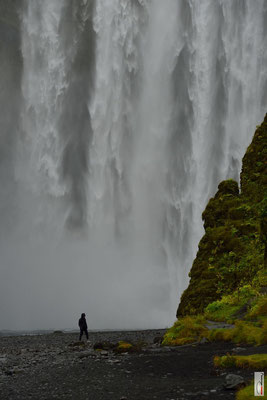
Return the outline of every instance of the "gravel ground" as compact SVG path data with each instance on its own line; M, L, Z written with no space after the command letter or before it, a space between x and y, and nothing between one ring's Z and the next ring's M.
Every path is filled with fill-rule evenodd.
M90 333L89 342L81 346L77 345L78 333L51 334L30 336L14 336L0 337L0 400L34 399L39 400L49 399L100 400L145 400L156 399L160 400L215 399L219 398L226 400L235 398L235 392L224 389L223 385L225 380L226 372L214 369L212 361L214 355L221 355L236 349L242 354L249 354L263 352L267 353L267 346L239 348L231 343L218 343L212 344L206 343L173 348L163 347L153 343L154 338L162 335L165 331L157 330L149 331L113 332L98 332ZM93 343L107 341L115 343L121 340L133 342L143 341L148 344L140 353L116 354L112 351L94 351ZM241 376L247 381L253 378L253 371L231 371Z

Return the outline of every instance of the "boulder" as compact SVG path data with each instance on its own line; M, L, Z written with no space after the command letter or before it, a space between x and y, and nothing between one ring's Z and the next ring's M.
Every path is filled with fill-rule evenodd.
M233 374L227 374L225 378L225 383L224 385L225 389L232 390L234 389L235 390L245 386L245 382L242 376Z

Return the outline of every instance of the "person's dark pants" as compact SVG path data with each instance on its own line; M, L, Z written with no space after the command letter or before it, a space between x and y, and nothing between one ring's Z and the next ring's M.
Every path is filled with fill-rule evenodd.
M80 334L79 338L80 342L83 335L84 332L88 341L88 330L86 329L80 329Z

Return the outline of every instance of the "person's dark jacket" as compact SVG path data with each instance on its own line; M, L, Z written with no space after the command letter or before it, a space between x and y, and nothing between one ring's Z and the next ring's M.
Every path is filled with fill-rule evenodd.
M82 314L80 319L79 320L79 324L80 330L87 330L87 324L86 319L84 314Z

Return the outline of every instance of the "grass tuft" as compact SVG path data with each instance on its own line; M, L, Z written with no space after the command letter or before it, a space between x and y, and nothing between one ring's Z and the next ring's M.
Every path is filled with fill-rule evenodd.
M263 370L267 368L267 354L255 354L247 356L243 356L233 355L228 354L224 356L215 356L214 359L214 363L215 367L224 368L229 368L233 367L242 368L247 368L256 370Z
M117 346L117 350L120 352L124 352L124 351L126 352L130 350L131 348L132 350L133 345L130 343L124 341L120 341Z
M258 300L248 313L247 318L250 319L256 319L263 316L267 316L267 297L265 294L264 296L260 296Z
M206 320L203 316L187 316L176 321L172 327L165 333L162 343L162 345L177 346L192 343L200 340L208 335L208 330L205 326Z
M264 321L262 325L258 326L254 323L255 324L245 321L236 321L234 328L230 329L215 329L210 331L208 337L209 341L231 341L235 343L241 343L255 345L262 345L267 344L267 321Z
M238 391L236 395L236 400L255 400L254 391L254 382L251 383L251 384L244 388ZM264 387L266 388L267 383L267 379L265 376L264 381Z
M235 319L241 312L246 313L247 309L249 309L252 302L257 302L259 294L256 290L249 285L245 285L230 295L223 296L221 300L218 300L211 303L206 307L204 315L209 319L216 321L231 321Z

